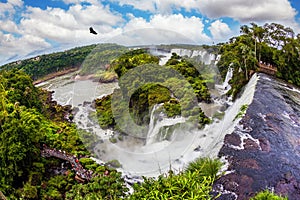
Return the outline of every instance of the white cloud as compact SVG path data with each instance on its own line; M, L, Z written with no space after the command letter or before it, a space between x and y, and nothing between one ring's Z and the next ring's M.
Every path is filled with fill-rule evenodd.
M110 1L117 2L122 6L125 5L130 5L137 9L145 11L149 11L154 13L167 14L172 14L173 9L178 9L183 8L189 11L194 8L197 8L200 4L200 0L112 0Z
M99 37L96 38L89 34L88 28L91 26L95 28L99 34L99 35L104 34L113 30L112 26L117 26L118 24L123 22L122 16L118 14L112 13L109 9L109 7L99 4L84 6L77 4L71 6L69 10L65 10L58 8L52 8L48 7L45 11L39 8L28 7L26 14L23 14L25 18L21 20L20 25L23 34L29 34L34 35L50 40L57 42L66 44L70 43L75 44L80 43L84 44L86 42L99 42Z
M129 5L133 6L136 10L137 9L145 11L149 11L154 12L156 10L155 5L155 0L112 0L110 1L119 3L120 6Z
M212 22L209 28L208 28L210 31L214 40L218 40L216 41L227 39L229 35L233 34L232 33L228 25L220 20L215 20L217 21Z
M11 4L11 5L20 7L23 6L23 1L21 0L7 0L7 3Z
M247 0L249 1L241 0L174 0L110 0L117 2L121 5L130 5L137 9L145 11L150 11L156 13L171 14L174 9L180 10L182 8L188 11L192 10L192 9L200 11L204 15L210 18L215 19L223 17L230 17L242 22L251 22L253 21L257 22L270 21L283 21L294 20L297 11L293 8L288 0Z
M0 1L0 19L6 17L7 17L11 18L16 12L16 10L14 10L18 7L22 7L23 5L23 1L21 0L9 0L5 3L1 3Z
M16 23L10 20L2 20L4 21L0 21L0 28L1 26L0 30L14 33L18 33L19 31L17 25L15 24Z
M0 30L0 47L1 45L0 52L0 63L5 61L11 57L17 56L18 57L23 57L27 55L28 53L40 50L44 50L51 47L52 46L43 39L42 38L30 35L25 35L19 38L11 34L3 34Z
M174 31L187 37L196 42L205 42L209 41L209 37L203 33L204 27L204 23L203 25L202 19L195 17L185 17L180 14L170 15L162 15L158 14L160 15L156 15L152 18L151 19L150 23L152 24L154 28L166 29L172 31Z
M70 4L78 4L83 1L79 0L62 0L65 4L69 5Z
M29 7L26 14L24 15L25 19L21 21L21 26L23 22L24 23L38 22L45 25L50 24L69 29L75 30L95 25L103 25L114 26L123 21L122 17L121 15L110 12L109 7L105 7L101 5L97 5L83 6L78 4L72 6L66 11L62 9L58 8L51 8L49 7L45 10L38 8ZM43 27L35 27L35 29L43 29Z
M40 8L27 6L24 10L22 14L18 13L23 17L18 25L10 19L7 15L2 20L0 17L1 49L5 49L5 51L2 50L1 55L6 55L10 57L14 55L24 56L33 51L51 47L52 42L59 44L62 49L68 47L73 47L75 46L101 42L103 38L118 34L122 31L116 27L121 23L123 23L123 19L120 14L111 12L109 6L104 6L98 2L95 1L95 3L88 5L75 4L70 6L69 10L65 10L58 8L54 8L48 7L44 10ZM10 8L11 8L10 13L14 13L15 9L14 5L21 5L17 0L13 0L14 2L5 4ZM95 36L89 33L89 28L92 25L99 34ZM2 57L3 59L0 58L0 64L6 60ZM22 46L21 48L13 47L14 45L18 46ZM8 32L11 34L3 34ZM7 49L12 52L7 52ZM91 2L94 0L88 0Z
M162 15L158 14L151 17L149 22L142 18L132 18L124 27L124 32L132 35L132 37L135 37L137 41L150 44L153 43L165 43L169 42L178 43L183 42L196 43L200 44L210 42L210 38L203 32L204 28L203 24L202 19L195 17L185 17L180 14L168 15ZM129 40L132 42L135 40Z
M68 5L73 4L90 3L88 4L92 5L101 5L101 3L97 0L62 0L64 3ZM57 0L59 1L61 0Z
M293 20L296 14L296 10L293 8L288 0L263 0L265 1L257 0L247 0L249 1L241 0L213 0L215 1L207 0L202 0L198 8L202 13L210 18L231 17L242 22L247 22L254 21L258 22L280 20Z
M137 9L144 11L149 11L155 14L160 14L171 15L175 10L179 11L183 9L187 11L195 11L212 20L217 20L221 18L226 17L232 18L237 21L244 24L251 22L254 22L260 24L268 23L272 22L279 23L292 28L297 32L300 32L300 27L299 23L297 23L295 18L297 13L296 9L292 7L289 0L247 0L249 1L241 0L109 0L118 3L122 6L125 5L130 5Z
M198 0L157 0L156 3L156 7L158 12L167 13L171 13L173 9L177 9L180 10L180 8L183 8L189 11L194 8L197 8L200 3Z
M107 5L106 7L105 7L101 5L92 5L84 7L84 6L79 5L75 5L70 8L69 13L73 15L78 23L80 24L93 25L93 24L100 25L108 25L113 26L123 21L122 17L120 14L112 13Z

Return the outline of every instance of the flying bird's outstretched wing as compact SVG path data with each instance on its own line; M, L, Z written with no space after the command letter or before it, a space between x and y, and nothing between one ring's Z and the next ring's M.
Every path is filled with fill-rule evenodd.
M91 33L97 35L97 32L91 27L89 28L90 32Z

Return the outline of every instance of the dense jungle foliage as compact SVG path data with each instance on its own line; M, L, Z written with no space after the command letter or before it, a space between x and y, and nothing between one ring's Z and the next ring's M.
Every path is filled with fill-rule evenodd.
M262 63L269 64L277 68L277 77L287 81L292 84L300 86L300 34L296 35L292 29L276 23L267 24L260 26L252 22L250 26L244 25L240 27L241 35L230 39L228 43L220 45L220 50L221 58L218 64L221 73L224 78L228 68L230 67L234 68L234 75L232 81L231 79L232 88L228 93L236 97L240 90L248 81L252 73L258 70L258 63Z
M71 122L68 114L68 108L57 105L51 98L51 93L35 88L30 77L23 72L15 70L10 72L4 71L0 73L0 92L1 98L0 117L0 191L9 199L66 199L70 200L79 199L140 199L140 197L156 198L158 196L163 197L177 198L179 194L184 199L189 196L199 199L198 197L204 199L208 197L212 184L215 179L220 166L220 161L208 160L192 166L178 175L174 175L170 170L168 177L163 175L156 181L153 179L145 179L145 183L141 185L135 183L133 195L129 194L123 178L119 172L107 166L98 165L91 159L85 156L91 156L81 141L91 136L81 130L76 130L75 125ZM75 180L75 172L71 170L71 165L57 158L42 158L40 153L42 144L47 144L47 146L69 152L79 157L79 161L85 169L93 171L94 177L88 182L80 183ZM26 99L26 101L20 101L19 97L25 95L30 92L31 99ZM195 193L188 191L192 188ZM65 168L61 167L64 162ZM26 90L21 90L24 86ZM184 190L184 194L179 193ZM57 172L63 169L63 172ZM178 187L182 189L177 191Z
M58 52L45 55L36 56L36 57L7 64L0 67L1 70L20 69L22 70L32 77L33 81L34 80L41 78L51 73L54 73L72 68L80 68L80 74L85 75L95 73L100 73L104 71L111 62L114 59L126 52L127 48L116 44L105 44L91 45L82 47L78 47L62 52Z
M70 164L55 158L43 158L40 153L42 144L47 144L47 146L65 151L77 156L89 156L90 154L82 142L86 139L90 139L92 136L82 130L77 130L75 124L71 122L70 108L57 105L51 98L51 93L35 88L30 77L21 71L14 70L0 72L0 94L1 98L0 109L0 191L9 199L85 199L95 197L110 199L115 199L125 195L127 189L120 173L105 166L100 166L91 161L87 161L82 158L82 164L88 169L93 169L95 176L89 183L84 184L78 183L75 179L75 172L71 171ZM58 170L62 170L61 165L63 162L67 167L61 172L54 172ZM105 171L109 172L109 176L103 176Z
M175 54L173 54L170 60L163 66L158 66L159 58L148 53L146 49L139 49L130 51L121 56L112 62L111 67L115 70L119 77L119 83L120 89L114 91L114 93L100 99L96 99L95 102L99 124L103 128L114 128L122 132L131 126L129 118L133 118L135 123L139 125L144 125L149 123L150 119L150 113L154 105L159 104L163 104L162 110L168 117L172 117L180 115L185 116L194 116L198 122L199 127L201 127L210 121L197 105L200 101L210 102L210 95L204 80L196 68L190 61ZM120 113L125 113L129 104L129 109L130 115L117 116L118 114L113 115L112 107ZM113 106L113 96L120 101ZM122 118L117 124L116 118ZM119 126L123 127L122 131Z
M79 68L82 63L87 56L97 45L91 45L83 47L78 47L62 52L52 53L47 55L43 55L28 59L11 63L1 66L1 70L21 69L29 75L35 80L44 76L48 74L60 71L71 68Z
M81 66L80 75L94 74L98 74L99 75L108 70L112 72L113 72L113 70L109 70L111 62L117 58L118 58L128 51L128 48L120 45L107 43L108 44L99 44L91 51L89 55L87 55L84 61Z

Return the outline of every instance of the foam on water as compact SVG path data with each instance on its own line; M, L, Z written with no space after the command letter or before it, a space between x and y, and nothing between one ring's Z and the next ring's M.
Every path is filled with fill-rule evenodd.
M160 117L160 113L156 114L155 111L156 111L160 108L162 104L157 104L159 105L154 105L150 115L150 120L147 137L146 141L146 145L152 144L157 142L159 140L159 136L161 128L168 126L174 125L179 123L183 123L187 120L183 117L168 118L161 116Z
M108 141L100 144L99 149L105 149L108 153L100 156L105 160L110 160L115 159L119 160L122 165L122 171L132 175L156 176L163 172L168 171L171 167L175 172L181 170L197 157L201 156L216 157L223 143L223 139L226 134L231 134L240 120L235 120L235 116L239 113L241 106L252 102L256 84L258 77L254 75L245 89L243 95L232 104L225 112L225 116L221 121L213 123L202 130L196 129L186 129L182 126L175 129L173 133L176 137L169 141L165 140L156 142L152 141L141 145L133 145L135 141L129 142L126 147L122 144L112 144ZM253 139L244 134L242 139Z
M70 79L59 82L54 80L50 89L55 91L54 98L60 104L65 105L71 102L74 107L78 107L78 113L73 117L78 127L96 134L99 138L99 142L94 151L99 159L106 162L110 160L118 160L122 165L121 171L127 174L133 175L156 176L167 171L171 168L176 172L181 170L196 158L201 156L216 157L223 143L224 136L232 132L237 124L239 120L234 120L242 105L251 103L258 77L254 75L244 90L243 95L232 104L225 100L215 101L216 104L223 104L224 102L230 105L225 112L223 119L214 122L206 127L202 130L185 126L185 119L181 117L170 119L164 118L158 119L159 117L154 112L159 106L153 108L150 122L147 142L142 142L138 139L133 137L125 139L116 143L112 143L109 139L114 133L109 130L102 130L98 124L89 117L89 113L96 111L87 104L83 103L87 101L91 101L97 97L112 93L113 89L117 87L117 83L105 84L100 84L87 80L70 81ZM198 56L208 60L204 61L210 64L214 62L215 56L203 51L179 50L173 50L170 52L177 52L179 55ZM167 141L157 136L162 127L176 125L171 136ZM232 72L230 70L223 86L228 84Z

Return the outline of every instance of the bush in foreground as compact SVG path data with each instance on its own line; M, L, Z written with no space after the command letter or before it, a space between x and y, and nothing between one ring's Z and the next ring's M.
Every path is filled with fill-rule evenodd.
M262 191L258 193L255 197L251 198L251 200L289 200L287 199L289 198L285 197L278 196L272 192L268 190L264 190L266 191Z
M166 175L160 175L156 180L152 178L144 178L144 182L140 185L136 184L134 186L134 193L127 199L193 199L212 199L216 198L210 194L212 190L212 186L214 182L216 176L221 167L221 162L218 160L214 160L207 158L205 159L199 159L194 162L189 166L187 170L180 173L176 175L171 171Z

